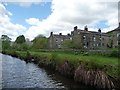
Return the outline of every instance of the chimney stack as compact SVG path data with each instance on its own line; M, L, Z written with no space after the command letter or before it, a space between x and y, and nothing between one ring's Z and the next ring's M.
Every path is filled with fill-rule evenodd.
M99 30L97 31L101 33L101 29L97 29Z
M88 31L87 24L84 28L85 31Z
M69 32L67 35L70 36Z
M62 35L62 33L59 33L59 35Z
M75 25L74 30L77 30L77 26L76 27Z
M52 37L53 33L53 32L51 32L50 34Z

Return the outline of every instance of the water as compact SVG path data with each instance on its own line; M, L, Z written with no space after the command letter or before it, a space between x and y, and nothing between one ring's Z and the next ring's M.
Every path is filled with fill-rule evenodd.
M56 73L54 73L50 71L46 71L45 69L41 68L36 65L32 63L27 63L23 60L16 58L6 55L0 54L0 57L1 55L2 59L0 59L0 64L2 71L0 73L2 73L2 77L0 81L2 81L0 84L0 86L2 86L3 89L4 88L57 88L61 89L65 88L63 89L78 88L86 88L86 86L83 86L85 85L75 83L73 80L69 79L66 78ZM1 83L3 84L1 85Z

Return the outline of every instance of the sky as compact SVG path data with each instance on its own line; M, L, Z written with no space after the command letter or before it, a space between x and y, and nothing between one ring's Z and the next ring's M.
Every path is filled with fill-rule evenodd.
M23 35L31 40L33 40L37 35L41 34L47 37L49 37L51 31L52 32L57 34L61 33L65 35L72 32L74 26L78 26L79 29L84 29L84 26L88 25L87 26L89 31L98 31L99 28L101 28L102 32L107 32L112 30L118 27L119 14L118 11L119 11L118 6L119 6L118 1L120 0L1 0L0 3L0 35L2 35L4 34L9 36L12 40L13 42L19 35Z

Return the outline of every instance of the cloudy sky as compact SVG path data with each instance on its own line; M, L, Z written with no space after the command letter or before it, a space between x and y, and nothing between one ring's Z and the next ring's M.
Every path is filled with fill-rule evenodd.
M106 32L114 29L118 27L118 1L120 0L1 0L0 5L0 35L5 34L9 36L14 41L18 35L25 35L25 37L30 39L31 40L35 37L40 34L42 34L48 37L51 31L55 33L60 33L60 32L64 34L70 33L73 29L73 27L77 25L79 29L84 29L84 26L87 25L90 31L97 31L99 27L100 29L101 27L102 32Z

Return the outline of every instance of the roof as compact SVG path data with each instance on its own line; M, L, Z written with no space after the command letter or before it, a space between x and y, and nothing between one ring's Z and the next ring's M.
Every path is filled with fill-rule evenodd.
M94 34L98 34L107 35L106 33L102 33L94 31L87 31L79 29L76 30L82 33Z
M67 35L63 35L53 34L53 37L60 38L69 38L71 37Z
M120 26L115 29L107 32L108 33L116 31L120 31Z

